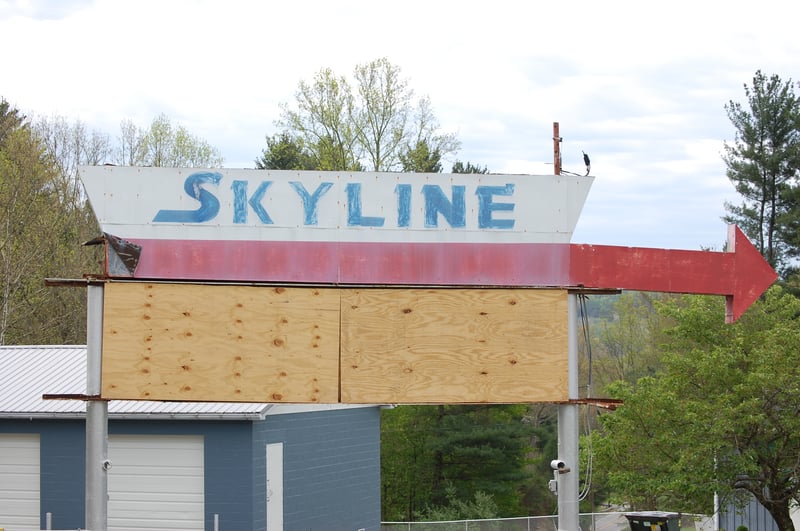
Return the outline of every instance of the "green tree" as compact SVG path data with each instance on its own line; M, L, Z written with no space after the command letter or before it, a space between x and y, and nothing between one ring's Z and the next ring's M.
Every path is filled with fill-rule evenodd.
M527 514L552 514L556 508L557 499L548 488L548 482L553 476L553 472L550 466L550 461L558 455L557 422L557 406L553 404L531 404L527 406L524 422L531 427L528 449L527 479L523 501L523 505Z
M386 521L410 521L425 508L431 498L432 474L432 455L429 449L435 423L435 408L431 406L406 405L383 410L381 416L381 497L382 519Z
M90 250L81 247L79 243L96 234L93 219L73 177L65 176L62 170L67 162L56 159L56 154L67 152L54 150L53 139L64 140L60 135L40 136L27 120L16 119L0 143L0 209L2 222L0 242L0 288L2 292L2 305L0 309L0 344L47 344L80 343L85 341L85 294L82 290L50 288L45 286L44 278L80 278L90 263L97 260ZM1 124L10 115L20 118L19 113L7 107L0 119ZM41 132L42 127L40 122L36 129Z
M461 145L455 134L442 132L438 121L435 116L429 97L425 96L419 99L413 115L413 119L407 140L400 156L402 171L429 173L437 173L442 171L441 161L443 157L456 153Z
M120 150L116 151L107 135L99 131L88 131L83 123L56 116L31 121L3 99L0 103L0 230L0 344L65 344L86 342L85 290L47 287L43 280L47 278L79 278L95 272L102 258L100 247L80 245L99 235L99 229L78 178L78 166L105 163L117 156L132 164L205 166L222 163L218 151L180 126L175 126L163 115L154 120L149 130L139 130L130 122L123 122Z
M491 497L499 513L507 517L523 513L523 501L530 476L529 463L530 443L533 431L531 425L525 421L527 407L522 405L441 405L437 406L401 406L389 411L384 411L382 433L382 471L384 519L406 520L415 518L428 507L454 507L453 499L468 504L480 493Z
M445 505L433 506L428 506L416 516L418 520L435 522L474 519L491 519L499 517L498 508L492 496L479 491L475 492L472 500L463 500L458 498L452 485L447 485L445 489L447 501Z
M609 318L592 320L590 330L593 353L592 365L593 383L596 389L602 389L607 385L617 381L634 382L641 377L656 374L661 368L659 345L663 342L663 331L669 320L655 310L660 301L670 299L667 295L644 292L625 292L612 299ZM580 374L588 374L588 366ZM611 298L605 295L600 298Z
M346 79L335 74L330 68L319 70L310 84L302 80L295 95L297 108L292 110L287 104L282 104L282 118L276 123L298 136L308 148L316 160L316 169L345 171L360 170L360 149L357 138L358 133L354 121L354 100L350 86Z
M21 126L25 120L26 117L15 108L4 98L0 98L0 145L2 145L9 134Z
M129 120L121 122L120 144L117 153L117 162L121 165L163 167L200 167L205 168L220 167L224 160L219 150L204 140L192 134L183 125L175 125L165 114L155 117L147 129L140 129Z
M276 124L301 140L308 152L316 159L316 169L342 171L396 171L406 165L410 167L423 160L412 152L426 144L431 155L444 156L458 149L459 145L453 134L440 133L428 98L421 98L415 109L410 105L413 94L399 68L384 58L355 66L352 85L345 77L336 75L330 68L320 70L311 82L301 81L295 95L296 105L281 104L282 114Z
M439 173L442 171L441 154L437 149L432 150L428 143L423 140L419 140L413 149L408 149L399 155L402 172L431 173Z
M113 149L109 136L98 130L88 131L85 124L79 121L70 122L66 117L60 116L40 117L34 121L33 127L44 147L47 155L51 162L55 165L58 172L64 179L70 182L72 187L81 188L77 178L79 165L97 165L111 162L113 158Z
M800 301L775 286L733 325L724 325L724 304L718 297L688 297L664 307L663 311L676 322L665 345L664 372L639 379L635 384L618 383L610 388L612 395L625 401L615 413L602 416L603 435L595 439L596 465L607 471L609 485L623 500L642 510L669 507L677 511L709 513L715 491L725 503L745 491L765 506L782 531L794 530L789 513L792 501L800 496L800 415Z
M359 98L359 105L356 111L355 121L358 140L365 152L369 161L369 166L374 171L387 171L397 166L399 151L408 134L407 123L411 114L410 102L414 92L408 88L408 81L401 76L400 68L392 64L385 57L361 65L357 65L354 72Z
M469 161L465 164L460 161L456 161L452 166L451 173L468 174L488 174L488 169L485 165L482 169L479 165L474 165Z
M262 152L262 156L255 160L257 169L309 170L312 170L316 168L315 160L305 147L303 140L299 138L293 137L289 132L284 132L266 138L267 147Z
M146 159L146 152L147 148L145 131L141 129L130 119L126 119L120 122L120 131L119 144L117 149L116 162L121 165L126 166L139 166L143 164Z
M740 226L771 265L776 268L786 264L787 247L795 243L786 239L795 234L788 230L780 231L781 224L797 223L800 211L787 212L787 196L797 185L798 172L800 168L800 102L794 93L791 80L784 82L777 74L768 77L759 70L755 75L751 86L744 85L747 104L731 101L726 106L727 113L736 131L736 139L732 145L726 143L724 159L727 166L727 174L743 201L739 206L726 202L726 221Z

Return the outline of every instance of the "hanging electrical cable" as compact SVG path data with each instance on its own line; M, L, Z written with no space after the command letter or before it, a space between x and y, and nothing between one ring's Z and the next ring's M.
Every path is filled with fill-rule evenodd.
M587 306L587 296L583 293L578 295L579 306L584 342L587 354L588 364L588 372L586 397L591 399L593 390L593 364L588 315ZM590 414L590 408L595 407L587 404L585 411L585 431L587 444L586 453L587 457L583 487L579 493L578 497L578 501L582 501L588 496L591 491L593 471L593 451L591 434L592 428Z

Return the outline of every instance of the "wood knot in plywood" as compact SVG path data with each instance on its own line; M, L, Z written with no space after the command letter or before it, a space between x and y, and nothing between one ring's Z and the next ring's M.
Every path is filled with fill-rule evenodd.
M284 345L284 340L280 338L275 338L273 341L273 345L277 347L280 347Z
M281 393L273 393L272 396L273 399L277 401L279 401L283 399L283 397Z
M412 313L413 310L410 308L405 308L401 311L405 314L409 314Z

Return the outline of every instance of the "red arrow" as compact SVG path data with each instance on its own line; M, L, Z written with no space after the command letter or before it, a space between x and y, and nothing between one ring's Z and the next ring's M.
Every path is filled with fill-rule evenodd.
M777 279L777 275L738 227L730 225L728 235L728 252L713 252L587 245L574 244L570 246L570 284L595 288L605 288L677 293L726 295L726 322L733 322Z
M106 236L107 252L118 257L107 264L106 275L112 277L169 280L300 283L338 285L442 286L594 288L725 295L728 303L726 319L730 322L738 318L777 277L775 273L738 228L730 226L728 252L714 252L552 243L524 244L478 243L336 242L135 239L128 242ZM125 267L111 268L116 263L124 263Z

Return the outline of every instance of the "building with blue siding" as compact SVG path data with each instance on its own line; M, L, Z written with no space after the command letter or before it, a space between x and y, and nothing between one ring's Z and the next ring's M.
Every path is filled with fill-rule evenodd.
M380 409L375 406L312 406L240 403L184 403L125 401L109 402L108 530L151 529L214 529L215 522L220 530L378 530L380 526ZM85 528L85 404L78 400L43 400L42 395L85 393L86 349L82 346L52 347L16 347L0 347L0 527L8 531L43 530L49 517L53 529Z

